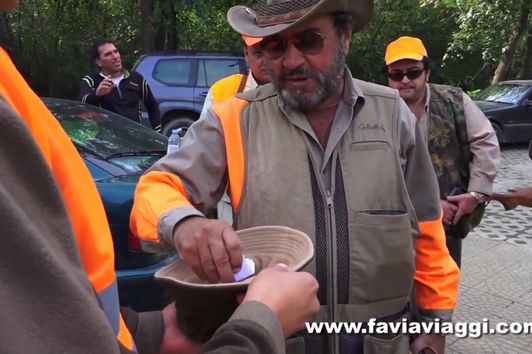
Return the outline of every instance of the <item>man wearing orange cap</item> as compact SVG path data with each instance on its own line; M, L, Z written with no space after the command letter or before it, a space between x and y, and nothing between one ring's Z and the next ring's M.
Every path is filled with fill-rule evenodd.
M205 100L202 111L202 115L215 104L223 101L228 98L233 96L238 93L245 92L259 86L270 82L268 72L264 64L264 57L260 45L262 38L242 36L244 43L243 50L244 56L249 66L249 72L245 74L235 74L221 79L212 85Z
M480 222L486 202L492 191L492 187L500 157L499 146L493 129L489 121L468 96L459 88L428 83L430 74L428 54L421 40L417 38L404 36L390 43L387 47L385 57L388 85L397 90L416 117L422 132L423 140L427 144L438 180L444 225L446 230L447 246L451 255L457 264L461 266L461 257L462 239Z
M245 74L234 74L219 80L212 85L205 100L202 110L202 115L215 104L220 103L229 98L239 93L245 92L256 88L259 86L270 82L269 75L264 63L264 57L260 45L262 38L242 35L244 43L243 52L249 67L249 72ZM233 220L231 206L232 205L226 192L217 206L217 212L218 218L227 221L230 225Z

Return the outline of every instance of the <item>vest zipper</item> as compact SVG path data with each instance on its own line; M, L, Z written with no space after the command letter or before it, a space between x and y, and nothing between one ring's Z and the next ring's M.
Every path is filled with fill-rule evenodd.
M328 241L330 242L329 247L328 265L330 281L329 302L331 314L330 322L336 321L337 304L336 306L337 299L336 288L337 288L335 267L336 251L335 223L334 202L330 190L326 189L326 197L327 213L329 221L328 234L329 234ZM330 344L333 353L339 353L339 336L335 334L331 336L332 340Z

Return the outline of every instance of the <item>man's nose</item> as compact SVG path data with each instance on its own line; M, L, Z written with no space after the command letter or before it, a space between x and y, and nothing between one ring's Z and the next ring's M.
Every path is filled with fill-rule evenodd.
M409 83L413 80L411 80L406 76L408 75L403 75L401 82L402 83Z
M283 64L285 68L289 69L293 69L299 67L305 61L303 53L298 50L292 43L288 43L287 46L286 50L283 57Z

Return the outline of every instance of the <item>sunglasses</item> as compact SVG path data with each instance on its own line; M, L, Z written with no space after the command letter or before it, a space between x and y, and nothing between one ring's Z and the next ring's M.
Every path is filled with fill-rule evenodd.
M302 32L294 36L291 42L301 53L308 55L314 55L318 54L323 50L325 41L330 33L335 28L333 28L327 33L323 34L316 30L310 30ZM265 38L262 42L262 50L266 58L273 60L280 58L285 53L289 43L286 38L276 35Z
M422 68L413 68L405 72L401 71L397 71L395 70L388 73L388 77L392 80L397 82L401 82L405 76L410 80L412 80L416 79L421 76L421 74L426 70Z

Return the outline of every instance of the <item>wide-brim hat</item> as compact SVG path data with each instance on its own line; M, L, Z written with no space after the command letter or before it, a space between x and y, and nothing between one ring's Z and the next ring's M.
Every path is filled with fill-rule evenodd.
M239 282L211 284L200 279L188 265L182 260L178 260L158 270L155 274L155 279L165 290L168 295L175 301L177 314L177 322L179 327L187 337L203 342L207 341L216 330L220 326L228 320L238 305L236 299L238 294L245 293L249 284L255 277L251 277ZM305 233L291 228L279 226L262 226L236 231L242 243L243 253L245 257L253 259L255 266L255 275L261 270L279 263L287 264L288 269L294 271L302 269L314 256L314 249L312 241Z
M227 18L229 23L234 30L244 35L251 37L265 37L273 35L285 30L315 16L337 12L346 12L352 14L353 24L353 33L357 32L369 23L371 19L373 11L373 0L258 0L257 4L256 11L248 7L240 5L230 8L227 14Z

